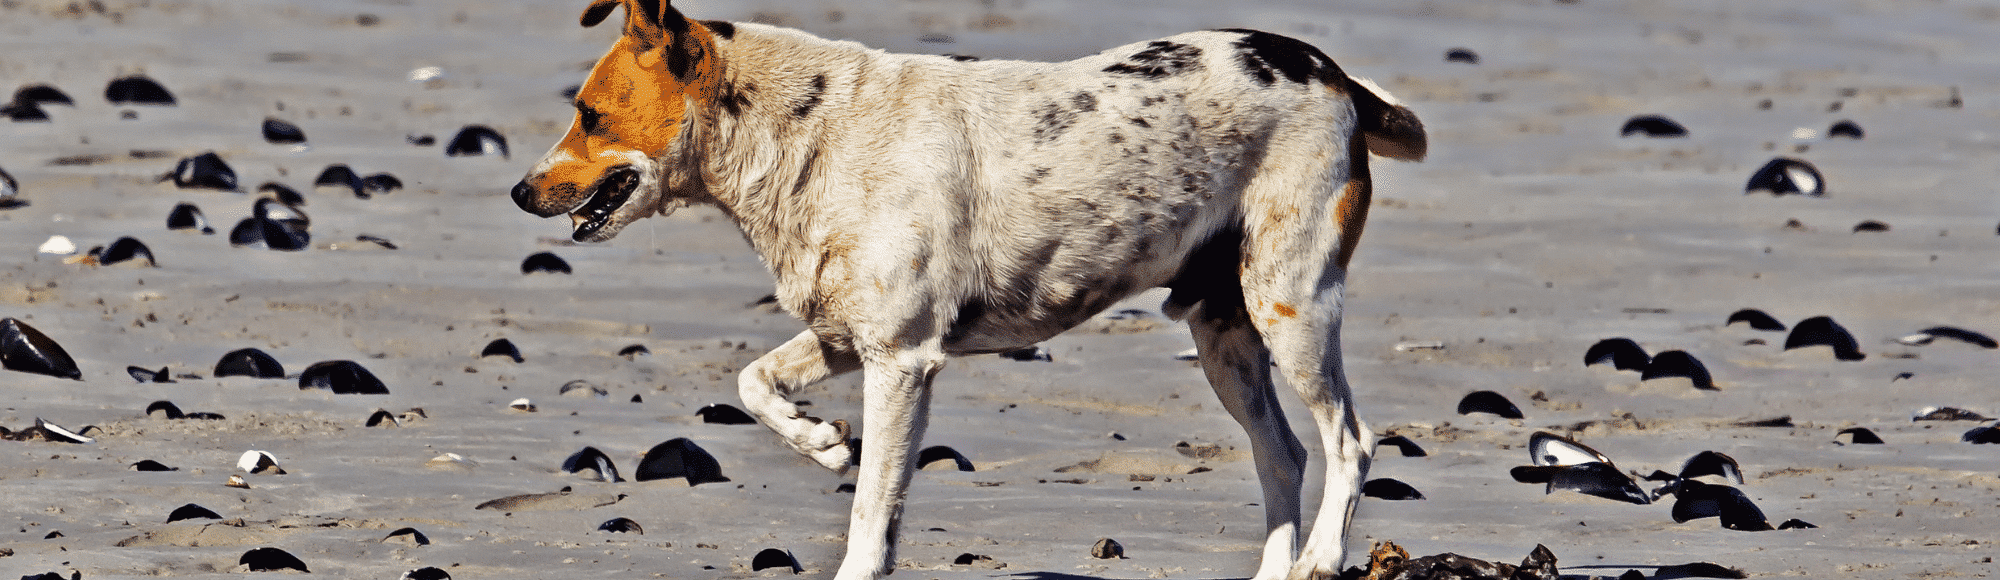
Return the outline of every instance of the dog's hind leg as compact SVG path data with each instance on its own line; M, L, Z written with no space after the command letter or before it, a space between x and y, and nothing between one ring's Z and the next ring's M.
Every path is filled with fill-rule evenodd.
M850 464L851 453L847 445L848 428L843 421L826 422L806 415L786 397L820 380L861 369L860 359L851 351L837 350L825 344L813 332L805 331L756 360L743 370L739 377L739 395L749 411L794 449L829 469L844 473Z
M1239 303L1212 299L1204 301L1188 319L1204 372L1225 408L1243 426L1251 441L1266 510L1267 536L1261 563L1254 580L1283 580L1296 557L1300 535L1300 494L1307 454L1288 424L1275 395L1270 369L1271 355Z
M1307 127L1298 135L1278 135L1270 159L1327 159L1328 164L1270 164L1259 169L1243 196L1244 235L1241 281L1246 311L1272 353L1280 373L1300 394L1318 427L1326 459L1325 487L1318 513L1288 578L1302 580L1336 577L1343 563L1348 530L1368 467L1371 440L1354 411L1352 394L1344 373L1339 337L1347 263L1360 237L1371 192L1365 150L1358 135L1342 140L1320 128Z

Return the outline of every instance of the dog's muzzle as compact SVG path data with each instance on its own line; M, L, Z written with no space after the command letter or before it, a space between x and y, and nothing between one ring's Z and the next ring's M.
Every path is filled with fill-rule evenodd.
M524 179L512 189L511 196L514 202L524 211L543 218L552 217L566 212L566 210L558 209L546 209L539 206L535 203L536 192Z

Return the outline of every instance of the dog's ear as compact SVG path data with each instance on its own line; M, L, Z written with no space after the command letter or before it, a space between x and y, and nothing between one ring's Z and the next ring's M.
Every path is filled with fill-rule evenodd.
M664 36L669 34L679 36L686 34L688 27L686 18L666 0L596 0L585 10L579 22L585 27L592 27L604 21L614 9L624 5L628 13L627 22L627 33L638 38L644 46L653 46Z
M677 21L685 20L679 12L671 7L667 0L629 0L628 11L637 11L628 15L641 17L637 24L671 29L678 26ZM628 4L628 0L595 0L585 11L580 20L583 27L593 27L606 19L611 11L621 6Z
M583 27L593 27L600 23L616 8L623 4L621 0L596 0L589 6L581 16L580 21Z

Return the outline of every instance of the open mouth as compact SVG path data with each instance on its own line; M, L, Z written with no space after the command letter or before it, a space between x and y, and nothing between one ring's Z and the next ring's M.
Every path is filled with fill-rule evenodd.
M575 224L572 238L577 241L587 241L606 225L611 215L628 201L640 182L640 176L637 170L629 166L611 171L599 181L590 198L580 207L570 214Z

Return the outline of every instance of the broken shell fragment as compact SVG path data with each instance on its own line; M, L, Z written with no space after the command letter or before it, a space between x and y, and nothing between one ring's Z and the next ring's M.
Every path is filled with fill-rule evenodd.
M274 456L268 452L257 450L251 450L243 453L235 465L239 470L255 474L285 475L286 471L280 467Z

